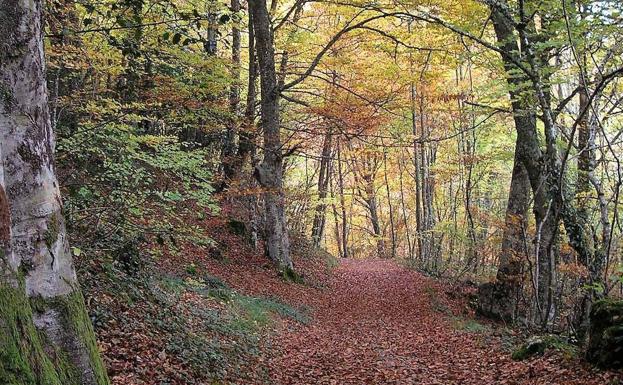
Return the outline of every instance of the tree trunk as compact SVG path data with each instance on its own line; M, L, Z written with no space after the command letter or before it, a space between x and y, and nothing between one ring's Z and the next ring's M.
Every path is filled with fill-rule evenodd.
M391 245L392 245L391 252L391 257L394 258L396 257L396 250L397 246L396 237L396 232L394 220L394 212L389 184L388 176L387 163L387 154L385 149L383 153L384 171L384 177L388 203L390 221L390 225Z
M0 300L3 304L0 319L0 382L14 384L107 384L108 380L97 347L93 330L84 303L73 266L62 214L59 189L53 165L54 140L49 116L43 47L42 1L0 0L0 31L5 43L0 54L0 149L3 179L0 195L0 224L5 257L1 265Z
M283 189L283 164L282 145L280 135L279 92L276 75L273 36L270 20L265 0L251 0L249 4L255 36L261 83L261 123L264 134L263 142L264 146L264 156L261 164L256 167L255 172L257 180L264 189L266 248L267 254L281 269L292 270L293 266L290 255L288 234L285 215L285 195Z
M330 129L324 137L319 170L318 183L318 202L315 208L314 217L312 227L312 242L315 247L319 247L326 221L326 200L330 174L331 151L332 147L332 135Z
M204 42L204 49L207 54L214 57L217 53L218 24L217 15L213 9L209 9L208 18L207 38ZM208 7L212 8L214 4L208 3Z
M422 219L422 186L420 174L420 163L418 157L422 147L417 141L418 136L417 121L416 96L417 96L415 85L412 81L410 89L410 101L411 113L412 133L414 138L413 147L414 182L415 188L416 224L417 255L420 263L424 265L425 255L423 248Z
M329 190L330 192L332 212L334 221L334 230L335 238L337 246L339 259L343 257L342 239L340 235L340 230L339 217L336 204L335 203L335 199L334 180L330 175L329 180Z
M579 261L587 270L587 276L581 277L578 284L582 291L582 296L576 309L575 326L579 341L584 342L589 326L589 317L593 301L603 295L595 288L603 283L602 275L610 241L608 209L608 204L605 200L601 184L595 176L596 161L594 153L595 139L597 132L595 121L591 118L588 89L589 85L586 72L581 72L579 80L579 113L586 112L578 118L578 147L580 151L578 158L578 177L576 185L578 208L575 217L579 225L583 228L581 232L591 236L583 239L578 238L577 243L584 243L583 249L587 252L578 253ZM600 212L600 224L602 228L602 236L601 243L598 242L596 234L591 227L589 210L592 186L596 190ZM565 227L574 228L567 218L574 214L567 209L567 215L564 215ZM585 54L583 54L581 71L585 71L587 62ZM585 285L589 285L590 289L584 289ZM598 94L597 99L602 95Z
M495 282L482 285L479 289L479 311L488 316L505 320L512 320L516 319L517 300L522 286L524 259L524 245L527 228L527 213L529 205L530 191L530 185L526 169L516 152L515 156L508 201L505 217L505 226L503 236L501 253L499 257L499 263ZM516 124L521 124L522 117L516 117Z
M403 222L405 229L405 233L407 241L408 255L408 259L413 259L413 251L411 237L410 228L407 213L407 208L405 199L403 179L403 169L404 155L402 150L398 161L399 173L400 194L401 200L401 207Z
M348 245L348 235L349 229L347 219L344 186L344 178L340 144L338 141L337 146L337 152L338 174L338 180L340 199L340 204L342 224L342 249L343 247L342 256L344 258L349 258Z
M231 71L232 79L229 96L229 111L231 115L225 135L222 150L222 160L224 181L223 182L223 188L227 186L231 180L237 176L239 170L236 158L237 153L236 148L236 139L238 135L238 116L240 100L240 65L241 35L239 27L234 24L232 31L232 67ZM240 11L240 0L231 0L231 10L234 14Z
M536 128L536 121L533 117L534 112L528 110L523 107L533 105L526 100L521 91L525 88L525 77L511 74L516 70L516 65L507 56L503 56L504 66L507 73L507 79L513 112L516 117L525 117L519 124L516 118L517 142L516 155L522 162L528 174L534 199L533 207L536 223L537 234L535 242L536 262L533 274L533 285L536 293L535 314L538 322L544 327L551 321L554 313L554 302L556 265L558 258L558 245L559 225L561 210L561 202L552 189L560 170L556 170L551 159L544 159L545 155L541 149ZM498 42L502 50L517 56L521 52L515 35L513 25L496 6L491 6L492 19ZM547 156L551 158L556 155L548 151ZM549 149L553 149L553 144L548 144ZM535 85L535 89L542 86ZM543 115L548 115L546 110Z
M385 244L378 213L377 200L374 182L374 176L369 174L362 177L365 184L364 188L365 192L364 200L368 209L370 216L370 220L373 230L373 234L376 239L377 247L377 255L380 259L385 257Z

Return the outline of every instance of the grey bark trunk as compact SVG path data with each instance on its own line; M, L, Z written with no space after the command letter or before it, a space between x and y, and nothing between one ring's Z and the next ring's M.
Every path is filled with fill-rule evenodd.
M48 95L45 78L45 67L42 23L43 1L1 0L0 5L0 34L3 39L0 52L0 150L5 195L4 214L10 215L10 254L1 276L19 274L19 284L13 287L19 297L22 289L29 300L29 309L14 309L20 312L29 312L35 327L45 338L42 342L53 368L37 375L56 377L64 384L107 384L108 380L96 346L94 334L84 304L73 265L61 210L62 203L53 163L54 140L48 109ZM25 333L30 326L21 324ZM35 340L24 338L29 342L36 344ZM5 217L2 227L7 227ZM1 321L0 326L7 327Z
M240 168L236 166L238 162L236 158L237 153L236 144L236 139L238 135L238 117L240 101L240 65L241 35L240 30L236 24L232 29L232 68L231 73L233 82L230 88L229 101L229 110L231 115L225 135L222 150L222 160L224 179L222 187L226 187L237 175ZM239 12L241 8L239 0L231 0L231 11L235 13Z
M424 244L422 231L423 227L422 222L422 186L420 174L420 163L418 159L419 153L421 151L422 145L417 143L416 139L419 135L417 127L416 92L415 84L411 83L410 101L411 113L412 132L414 137L413 148L414 181L415 187L416 224L417 255L420 263L423 264L425 260Z
M261 123L263 131L264 156L261 164L257 166L255 172L257 180L264 189L265 219L265 238L267 255L282 269L293 270L293 265L290 255L289 238L286 225L285 208L285 196L283 188L283 163L282 146L280 132L279 90L277 86L277 77L275 63L273 36L270 20L265 0L251 0L249 5L252 16L261 81Z
M391 257L394 258L396 257L397 242L396 237L396 232L394 220L394 210L392 202L391 193L389 185L387 163L387 154L385 149L383 153L384 171L384 177L387 196L388 202L389 214L390 224L391 246Z
M315 207L311 238L315 247L319 247L324 230L326 219L326 201L330 175L330 167L332 143L332 135L329 130L324 137L319 169L318 184L318 202Z
M407 212L407 208L405 198L403 178L403 169L404 155L402 150L398 161L399 173L399 177L400 193L403 224L405 229L405 233L407 242L408 258L413 260L413 251L411 237L410 229Z
M340 198L341 219L342 227L342 258L349 258L348 245L348 237L349 229L348 225L346 207L344 185L344 178L340 143L338 141L337 148L338 178L338 183Z
M550 322L554 312L554 302L556 265L558 258L558 226L560 218L560 204L550 189L552 181L547 178L549 174L543 162L544 155L541 150L536 128L536 120L532 111L527 111L524 107L528 105L521 93L526 78L509 75L516 69L515 64L505 56L503 58L512 105L513 112L516 117L526 117L520 121L516 121L517 138L516 155L522 162L527 172L534 198L533 209L535 217L537 231L535 244L536 260L533 282L536 294L536 318L544 327ZM502 49L506 52L518 56L520 51L512 24L497 7L491 5L492 19L498 42Z

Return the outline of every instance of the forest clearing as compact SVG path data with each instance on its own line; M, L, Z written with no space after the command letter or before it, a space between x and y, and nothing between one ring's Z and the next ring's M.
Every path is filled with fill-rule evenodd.
M623 384L623 163L623 5L617 0L0 0L0 385L421 384Z

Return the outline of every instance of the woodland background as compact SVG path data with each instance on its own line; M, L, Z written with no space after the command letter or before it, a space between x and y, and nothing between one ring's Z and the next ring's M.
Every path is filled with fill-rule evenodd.
M623 284L622 228L620 218L623 51L621 3L615 1L567 0L521 1L280 1L110 0L47 0L43 21L50 128L56 136L55 162L71 253L85 292L86 302L109 368L116 381L129 381L136 340L170 367L158 370L164 384L201 377L227 378L232 365L257 365L247 354L263 342L257 324L267 324L271 313L300 321L307 313L272 297L282 290L274 281L251 295L237 293L217 277L217 272L246 287L251 284L227 269L253 269L273 261L281 278L294 282L322 282L335 258L392 258L425 274L466 290L478 312L519 327L527 334L551 333L566 344L587 346L595 302L610 316L619 313ZM192 337L187 317L195 322L213 320L205 335ZM246 255L254 262L245 267L235 262ZM620 322L612 331L620 349ZM142 376L152 375L156 369L149 363ZM209 373L199 374L207 361Z

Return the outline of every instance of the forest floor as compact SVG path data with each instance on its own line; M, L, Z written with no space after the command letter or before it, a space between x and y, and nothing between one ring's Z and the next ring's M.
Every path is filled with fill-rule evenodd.
M269 362L269 375L273 384L501 384L621 384L621 376L611 372L602 372L591 368L576 358L563 356L560 352L550 352L541 357L519 362L511 360L506 331L500 332L499 328L478 323L470 316L456 316L466 312L452 297L452 291L437 282L392 261L380 260L344 260L336 268L327 288L319 292L310 305L314 319L307 324L289 322L281 329L272 345L275 350Z
M224 216L216 216L196 222L214 239L215 246L207 247L191 242L152 248L163 253L154 255L148 264L136 272L126 272L118 262L94 258L83 258L79 270L91 316L113 385L211 385L218 384L253 385L444 384L521 384L610 385L623 384L623 374L594 369L566 350L550 350L542 356L520 361L511 360L511 353L523 339L520 333L498 324L476 318L469 304L472 287L440 281L423 275L395 261L367 259L338 261L326 252L313 248L305 238L291 238L295 268L303 280L294 282L279 275L264 255L251 247L243 234L239 233L239 222L232 222Z

